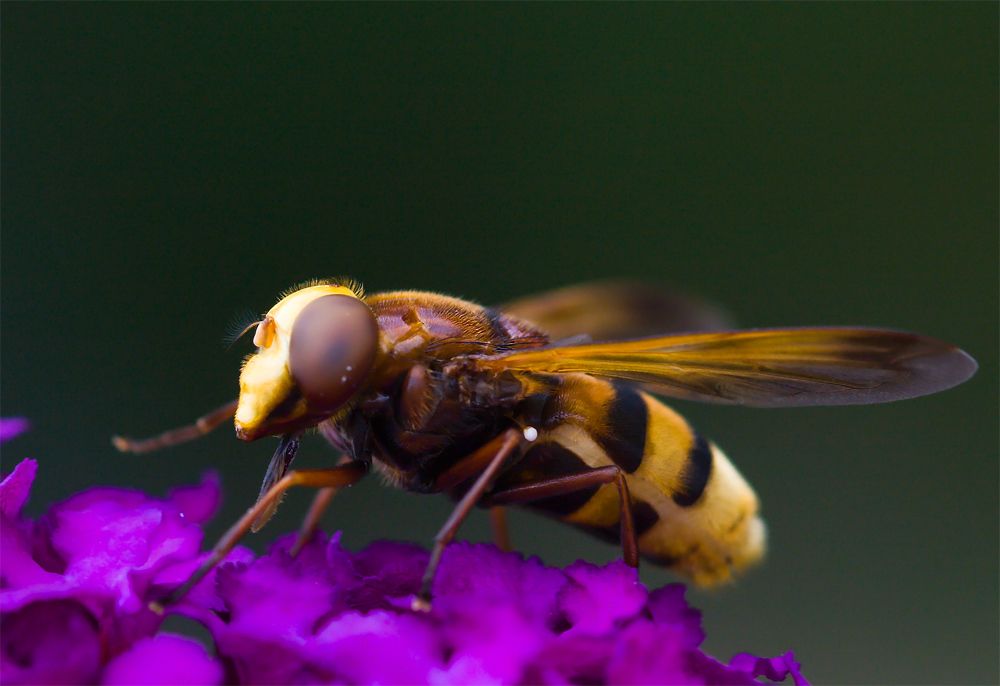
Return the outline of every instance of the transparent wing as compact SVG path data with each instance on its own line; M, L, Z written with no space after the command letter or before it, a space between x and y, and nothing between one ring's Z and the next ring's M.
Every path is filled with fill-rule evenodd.
M653 392L673 397L702 401L764 407L865 404L915 397L947 389L969 378L977 368L976 362L961 349L936 340L906 332L857 328L816 328L808 329L780 329L665 336L630 341L546 347L483 358L483 367L551 373L580 372L640 383Z
M620 281L597 281L566 287L510 302L496 309L533 323L556 341L586 335L593 341L622 340L648 336L695 331L720 331L734 327L730 316L714 304L647 283Z

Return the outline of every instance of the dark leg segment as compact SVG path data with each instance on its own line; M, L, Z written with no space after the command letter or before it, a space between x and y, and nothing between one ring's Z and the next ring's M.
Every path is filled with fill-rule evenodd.
M526 484L493 494L483 500L484 505L505 505L524 502L557 495L572 491L599 485L614 483L618 489L621 506L620 523L620 537L622 542L624 562L633 567L638 567L638 555L637 538L627 483L624 474L618 466L607 466L594 469L590 471Z
M304 546L311 538L318 527L321 518L336 493L340 489L329 487L320 489L317 493L302 524L298 535L290 553L293 558L297 556Z
M473 507L490 488L504 462L524 439L519 429L511 428L464 459L459 464L467 462L478 464L486 457L490 457L488 463L475 482L462 498L436 537L427 568L423 577L420 593L414 603L414 609L429 611L432 583L444 549L453 539L458 529Z
M519 442L521 438L521 433L515 429L508 429L457 462L449 469L437 478L434 485L436 490L441 491L448 490L474 476L482 473L495 458L497 454L509 440L511 436L516 436Z
M507 521L505 508L499 506L495 506L490 509L491 522L495 545L504 552L508 552L511 548L510 540L507 525Z
M337 488L329 487L320 489L316 495L302 524L296 540L290 551L291 557L296 557L317 529L322 516L339 489ZM344 455L337 464L343 466L351 463L351 459Z

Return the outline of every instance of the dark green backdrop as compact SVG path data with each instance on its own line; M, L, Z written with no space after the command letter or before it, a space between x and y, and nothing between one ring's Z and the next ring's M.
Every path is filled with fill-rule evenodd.
M430 288L491 303L574 281L615 276L664 281L722 302L747 326L855 324L911 329L959 344L980 360L980 372L969 384L939 395L886 406L769 411L677 404L726 450L758 489L773 538L768 562L731 588L692 597L705 611L708 650L725 660L738 649L773 655L792 648L817 682L994 682L998 680L998 4L274 5L4 4L2 8L2 413L30 417L35 430L3 448L3 469L30 455L41 462L32 512L87 485L119 484L161 492L215 467L223 476L228 501L212 536L252 501L274 444L241 445L227 429L199 443L144 457L117 455L107 440L115 432L143 435L186 421L234 396L244 342L228 353L219 342L232 315L245 307L265 312L282 289L311 277L350 273L374 289ZM326 521L353 547L383 535L429 542L449 505L381 488L374 479L339 496ZM552 563L611 560L617 550L525 514L512 521L517 546ZM295 525L308 499L297 493L258 542ZM314 439L301 453L305 464L331 464L332 451ZM462 534L488 538L485 518L476 517ZM643 580L657 586L671 577L647 566Z

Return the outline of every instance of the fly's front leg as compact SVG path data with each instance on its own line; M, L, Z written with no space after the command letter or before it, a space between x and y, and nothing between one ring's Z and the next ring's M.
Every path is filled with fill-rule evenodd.
M324 489L335 489L356 483L368 473L368 464L361 462L351 462L330 469L314 470L290 470L269 488L258 500L222 537L214 547L205 562L191 575L186 582L176 589L164 601L151 603L150 607L160 614L166 606L177 602L218 564L231 551L259 517L284 495L285 491L294 486L303 486Z
M436 537L428 565L422 580L421 589L413 604L414 609L425 611L430 609L431 590L435 574L445 547L452 541L458 529L473 507L490 488L504 463L514 452L524 438L520 430L511 428L478 449L473 453L459 462L454 469L442 476L443 483L449 483L457 474L467 472L472 465L480 469L485 462L485 467L469 490L464 495Z
M235 416L239 400L234 400L199 418L192 424L165 432L152 438L137 440L121 436L112 436L112 442L120 452L146 453L193 440L210 432L227 420Z

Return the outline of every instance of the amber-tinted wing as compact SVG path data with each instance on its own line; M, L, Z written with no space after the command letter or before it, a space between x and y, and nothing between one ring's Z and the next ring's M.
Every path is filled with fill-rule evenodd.
M697 331L721 331L735 326L728 314L712 303L678 293L654 284L625 281L597 281L562 288L510 302L495 309L533 323L556 341L586 334L592 341L622 340L648 336Z
M977 370L976 362L962 350L936 340L906 332L857 328L816 328L812 329L782 329L667 336L620 342L548 347L483 358L482 366L498 370L511 369L549 373L579 372L637 382L658 394L693 400L764 407L862 404L892 401L937 392L963 382Z

